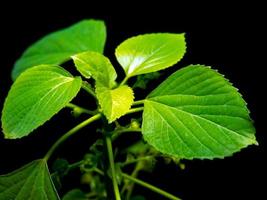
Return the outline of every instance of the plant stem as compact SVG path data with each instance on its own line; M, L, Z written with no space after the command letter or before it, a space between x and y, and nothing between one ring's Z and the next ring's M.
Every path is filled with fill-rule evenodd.
M129 78L130 77L126 76L119 85L120 86L124 85L128 80Z
M119 129L112 132L112 141L116 140L122 133L129 132L141 132L141 128L128 128L126 129Z
M76 169L76 168L81 166L84 162L84 160L80 160L82 161L79 161L69 165L68 168L69 170Z
M131 114L137 112L143 111L144 107L140 107L136 108L133 108L129 110L126 114Z
M111 174L112 178L113 187L115 198L117 200L121 200L118 184L116 178L116 173L114 161L112 146L112 141L110 136L106 136L105 138L106 140L108 156L109 161L111 170Z
M165 197L172 200L181 200L180 198L176 197L173 195L165 191L150 184L146 182L141 180L128 175L129 174L122 173L122 177L123 177L130 180L131 181L137 184L147 188L159 194L160 194Z
M98 168L93 168L93 172L94 171L103 176L104 176L104 172Z
M81 129L91 123L101 118L101 114L97 114L82 122L70 130L58 139L52 146L49 150L44 157L44 160L48 161L51 156L53 153L58 147L60 145L67 139Z
M81 112L79 113L85 113L91 115L93 115L97 113L94 111L89 110L85 108L79 106L72 103L69 103L65 106L72 109L77 109Z
M84 81L83 80L82 87L82 88L96 99L96 97L95 93L92 88L90 84L88 82Z
M132 105L135 105L133 106L144 104L145 100L145 99L141 100L134 101Z
M181 198L179 198L159 188L139 179L131 177L131 176L125 173L120 174L125 178L131 181L136 183L137 184L149 189L152 191L162 195L163 196L169 199L174 200L181 200ZM97 168L93 168L95 169L93 170L101 175L104 175L104 172L101 170Z
M134 188L134 182L130 182L130 180L125 180L125 183L121 191L121 193L124 193L127 189L127 191L126 195L125 200L129 200L131 196L132 192ZM136 178L138 175L138 174L141 169L141 166L139 161L138 163L136 163L135 167L131 174L131 178L132 177Z
M148 160L152 158L154 158L154 156L142 156L144 157L139 157L135 159L133 159L129 161L122 164L122 167L132 164L133 164L140 161Z

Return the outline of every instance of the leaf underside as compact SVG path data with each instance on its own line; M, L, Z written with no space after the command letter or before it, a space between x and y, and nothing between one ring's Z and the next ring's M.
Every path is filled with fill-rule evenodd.
M145 101L144 107L142 132L146 141L161 152L181 158L191 159L194 158L222 158L230 155L251 144L257 144L255 137L255 132L246 104L237 90L225 79L220 74L206 66L198 65L192 65L177 71L172 75L153 91L149 95Z
M160 33L149 34L141 35L127 39L117 47L115 54L118 61L123 68L125 72L127 77L158 71L164 69L173 65L182 59L185 53L186 49L186 44L184 34Z
M31 200L60 200L51 179L47 165L45 161L41 159L42 160L36 160L11 173L4 175L0 176L0 199L3 200L26 200L24 199Z
M74 77L68 72L61 67L48 65L41 65L29 69L21 74L12 86L5 101L2 113L2 128L6 138L11 139L20 138L27 135L36 128L48 120L59 111L76 96L81 87L82 82L80 77Z
M50 34L44 37L29 47L17 61L13 69L12 74L12 79L15 80L19 74L28 68L38 65L45 64L52 64L57 65L69 60L71 56L80 52L89 51L95 51L101 53L103 52L106 38L106 30L105 25L103 21L95 20L83 20L69 27L59 31Z

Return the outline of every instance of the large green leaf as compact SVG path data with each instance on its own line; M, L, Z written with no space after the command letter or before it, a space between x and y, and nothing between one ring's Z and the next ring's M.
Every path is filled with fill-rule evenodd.
M95 52L93 52L87 51L89 52L85 52L72 56L72 58L78 71L86 78L90 78L92 76L96 81L100 83L106 87L111 88L115 86L115 81L117 77L116 71L115 70L108 58L99 53Z
M46 161L41 159L42 160L36 160L11 173L4 175L0 176L0 200L27 200L58 200L60 199L51 180L51 178L47 166Z
M12 86L5 101L2 113L2 126L5 137L11 139L20 138L29 134L33 130L48 120L60 110L75 97L80 89L82 82L80 77L74 77L61 67L48 65L41 65L28 69L20 75Z
M142 131L145 139L158 150L164 153L182 158L192 159L193 158L221 158L229 155L251 144L257 144L255 137L255 131L253 125L249 116L249 112L244 101L241 96L234 87L217 72L207 67L199 65L193 65L177 71L166 80L149 95L145 101L144 107Z
M102 86L96 85L96 92L99 103L103 111L109 122L110 123L127 113L129 110L132 104L134 99L134 95L132 89L129 87L125 85L119 87L114 89L110 89Z
M42 64L53 64L57 65L69 60L71 56L80 52L88 51L88 50L102 53L103 51L106 38L106 30L105 25L103 21L95 20L83 20L69 27L59 31L50 34L44 37L29 47L17 61L12 72L12 76L13 80L23 71L27 68Z
M125 72L127 77L129 77L137 75L156 71L164 69L173 65L181 60L186 50L186 46L184 34L158 33L156 34L147 34L134 37L128 39L118 46L115 53L118 61L123 68Z

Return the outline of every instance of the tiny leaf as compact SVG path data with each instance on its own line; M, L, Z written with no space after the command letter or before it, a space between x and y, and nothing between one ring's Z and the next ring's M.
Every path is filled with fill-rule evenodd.
M111 88L115 86L115 82L117 75L115 70L108 58L99 53L95 52L93 52L87 51L89 52L85 52L72 56L72 58L78 71L86 78L90 78L91 76L98 82L99 82L106 87Z
M130 38L126 40L118 46L115 53L118 61L123 68L125 72L127 77L158 71L169 67L181 60L186 50L186 46L184 34L158 33L156 34L147 34L134 37Z
M63 198L61 199L64 200L88 200L88 197L87 199L86 194L79 189L74 189L65 194Z
M106 30L105 25L103 21L95 20L83 20L69 27L50 34L44 37L35 43L26 50L20 58L16 62L12 72L12 77L14 81L17 78L19 74L28 68L38 65L43 64L52 64L57 65L69 60L71 56L80 52L89 51L94 51L102 53L103 51L106 38Z
M144 107L142 131L145 139L150 144L163 153L169 154L177 157L190 159L195 158L222 158L230 155L251 144L257 144L255 137L255 130L249 116L249 112L244 101L241 96L234 87L217 72L207 67L199 65L194 65L179 70L168 78L149 95L145 101Z
M75 97L80 89L82 82L80 77L74 77L61 67L48 65L41 65L29 69L21 74L12 86L5 101L2 113L2 127L6 138L13 139L20 138L27 135L36 128L44 123L63 108Z
M134 95L132 89L129 87L125 85L119 87L114 89L110 89L102 86L96 85L96 92L99 103L102 109L104 114L107 118L109 122L110 123L127 113L127 112L130 108L132 104L134 99Z
M34 200L38 199L39 200L58 200L60 199L56 191L51 179L49 171L47 165L45 161L41 159L42 160L36 160L11 173L4 175L0 176L0 199L5 200L14 200L12 199L21 200Z

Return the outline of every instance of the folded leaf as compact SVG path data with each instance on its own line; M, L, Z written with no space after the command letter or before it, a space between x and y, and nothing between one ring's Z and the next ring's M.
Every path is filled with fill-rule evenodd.
M20 75L12 86L5 101L2 113L2 126L5 137L11 139L20 138L27 135L36 128L41 125L63 108L76 96L81 87L82 82L80 77L74 77L68 72L61 67L48 65L41 65L28 69Z
M20 200L58 200L60 199L51 180L51 178L47 166L46 161L42 160L36 160L32 162L13 172L5 175L0 176L0 199L3 200L15 200L13 199Z
M115 53L118 61L123 68L125 72L127 77L158 71L169 67L181 60L186 51L186 46L184 34L158 33L156 34L147 34L134 37L128 39L122 43L118 46Z
M249 112L244 101L241 96L234 87L217 72L207 67L199 65L194 65L179 70L168 78L149 95L145 101L144 107L142 131L145 139L158 150L164 153L182 158L192 159L193 158L220 158L230 155L251 144L257 144L255 137L255 130L249 116Z
M45 64L53 64L57 65L69 60L71 56L80 52L89 51L94 51L102 53L103 51L106 38L106 30L105 25L103 21L95 20L83 20L69 27L59 31L50 34L44 37L29 47L17 61L12 72L12 77L14 81L19 74L28 68L38 65Z
M99 53L95 52L91 52L89 51L87 52L86 52L74 55L72 58L78 71L86 78L90 78L91 76L99 83L100 83L106 87L111 88L116 85L115 81L117 77L116 71L115 70L108 58Z
M110 89L106 87L104 87L100 85L96 85L96 92L99 103L103 111L109 122L110 123L122 116L128 112L134 100L134 96L133 92L131 88L125 85L114 89Z

